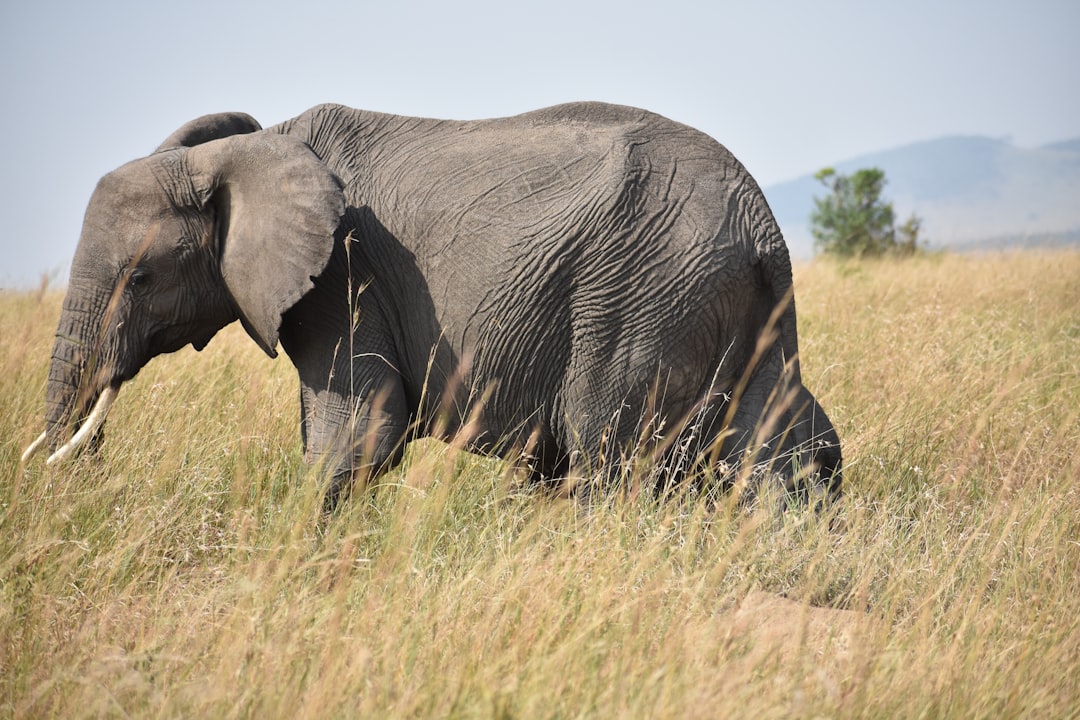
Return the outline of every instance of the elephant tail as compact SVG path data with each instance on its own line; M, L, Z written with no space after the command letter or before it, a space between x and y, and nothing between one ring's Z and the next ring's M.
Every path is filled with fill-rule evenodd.
M771 307L769 319L770 330L777 333L777 338L783 353L784 362L791 364L791 379L801 383L796 313L791 260L788 249L778 225L762 198L765 216L755 225L764 230L754 248L760 281L766 291Z

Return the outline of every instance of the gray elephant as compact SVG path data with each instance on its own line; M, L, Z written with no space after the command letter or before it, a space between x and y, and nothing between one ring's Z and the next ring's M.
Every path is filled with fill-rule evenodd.
M646 455L676 478L692 468L770 464L775 482L838 495L841 476L840 442L825 413L801 382L790 262L784 240L759 187L729 151L704 134L644 110L578 102L507 118L465 122L403 117L323 104L268 130L240 112L206 116L184 125L149 156L127 164L101 179L89 203L56 336L46 391L46 430L24 455L48 445L55 463L95 437L118 390L153 357L191 344L201 350L218 330L236 320L271 358L280 344L299 371L302 439L307 460L328 467L330 506L344 490L397 462L407 439L428 434L448 439L466 431L469 450L516 458L543 482L587 478L586 489L614 476L627 458Z

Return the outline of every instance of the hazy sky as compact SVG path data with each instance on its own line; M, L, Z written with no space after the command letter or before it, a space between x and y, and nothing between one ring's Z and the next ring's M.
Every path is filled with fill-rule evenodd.
M243 109L268 126L327 100L385 112L456 118L496 117L570 100L595 99L642 106L704 130L728 146L764 186L858 155L953 133L1009 137L1022 147L1080 136L1080 1L908 0L901 2L723 2L699 0L546 0L534 3L510 0L237 2L69 1L5 2L0 12L0 139L3 161L0 170L0 288L33 284L46 271L66 276L88 198L100 175L155 148L172 130L198 114Z

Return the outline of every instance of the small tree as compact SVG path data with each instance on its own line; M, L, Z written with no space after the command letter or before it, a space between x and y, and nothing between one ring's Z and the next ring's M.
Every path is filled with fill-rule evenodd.
M814 176L831 191L825 198L814 198L815 208L810 217L811 227L816 249L824 253L846 256L879 256L887 253L910 254L917 249L921 220L913 214L899 230L900 238L898 242L893 205L883 200L881 194L886 181L884 172L877 168L860 169L850 176L840 175L832 168L825 168Z
M909 255L916 253L919 249L919 234L923 220L912 213L904 224L897 229L897 239L895 249L899 254Z

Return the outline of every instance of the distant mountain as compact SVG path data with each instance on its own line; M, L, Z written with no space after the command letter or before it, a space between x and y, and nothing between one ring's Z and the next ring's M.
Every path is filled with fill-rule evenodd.
M1036 243L1080 243L1080 138L1031 149L1014 147L1009 141L980 137L955 137L922 142L837 163L835 169L845 175L862 168L877 167L886 172L885 198L893 202L898 224L913 212L924 220L920 235L933 247L964 248ZM763 189L795 258L808 258L813 253L809 222L814 196L823 197L827 189L810 174Z

